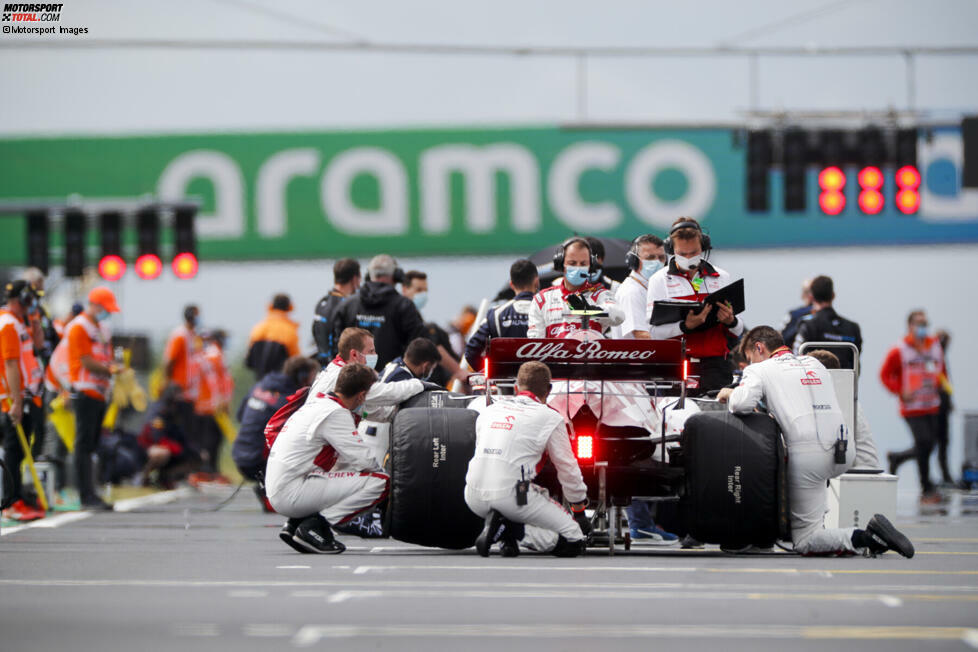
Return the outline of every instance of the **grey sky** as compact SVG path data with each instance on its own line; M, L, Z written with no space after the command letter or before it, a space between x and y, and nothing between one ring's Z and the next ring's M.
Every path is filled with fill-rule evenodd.
M417 55L302 51L124 50L31 50L0 48L1 134L187 131L438 125L554 123L577 120L576 62L573 58ZM978 3L969 0L813 2L557 2L500 0L490 3L444 2L349 2L210 0L154 2L66 1L61 26L88 26L89 35L59 39L127 39L339 41L361 38L374 42L573 46L714 46L793 47L978 45ZM588 60L587 117L596 122L658 122L737 121L749 103L748 64L744 57L599 59ZM901 57L788 57L759 61L760 108L874 110L906 107L905 65ZM917 105L935 116L952 118L978 107L978 56L921 56L916 62ZM2 46L45 37L0 35Z

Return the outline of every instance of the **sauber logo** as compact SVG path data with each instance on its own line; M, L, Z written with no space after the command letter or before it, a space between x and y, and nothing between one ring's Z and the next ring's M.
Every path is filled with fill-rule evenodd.
M490 424L490 429L495 429L510 430L514 427L515 417L511 415L504 416L504 421L495 421Z
M629 361L642 361L651 359L655 355L655 350L611 350L603 348L601 341L587 342L568 341L556 343L546 342L532 342L525 344L518 349L515 354L518 359L547 360L564 361L589 360Z
M808 370L805 377L801 379L801 384L806 385L821 385L822 382L818 375L815 371Z

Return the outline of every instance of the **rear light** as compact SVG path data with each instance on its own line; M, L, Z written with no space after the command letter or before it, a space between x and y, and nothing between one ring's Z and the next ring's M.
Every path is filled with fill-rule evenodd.
M688 367L689 363L688 359L684 359L683 362L683 379L685 382L688 378Z
M592 460L594 457L594 443L593 436L589 435L579 435L576 440L576 457L580 460Z

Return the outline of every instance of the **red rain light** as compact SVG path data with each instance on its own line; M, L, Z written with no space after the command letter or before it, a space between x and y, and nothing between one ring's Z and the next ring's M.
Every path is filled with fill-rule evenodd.
M846 201L843 194L837 190L828 190L821 193L819 199L819 204L823 212L829 215L838 215L844 209Z
M684 358L683 363L683 381L685 382L688 378L688 372L689 360Z
M896 204L901 213L906 214L913 214L919 209L920 203L920 195L915 189L903 189L898 192L896 196Z
M884 201L882 194L877 190L871 189L861 191L858 200L860 208L864 213L872 215L878 214L883 209Z
M160 258L153 254L145 254L136 259L135 265L135 269L138 276L145 280L151 280L160 276L163 267Z
M899 188L904 189L915 190L920 187L921 180L921 176L916 167L908 165L898 169L895 174L895 179Z
M107 255L102 258L98 265L98 271L100 276L107 281L118 281L124 275L126 268L126 263L120 256L114 255Z
M594 458L594 445L593 436L589 435L579 435L576 440L577 446L577 451L576 455L579 460L589 460Z
M878 167L870 166L862 169L858 175L858 183L863 190L879 190L882 186L884 181L882 173Z
M846 180L845 175L840 168L833 166L824 169L819 173L818 181L820 188L825 191L836 191L840 190L845 186Z
M194 254L187 252L176 255L172 262L172 268L176 276L181 279L190 279L197 275L198 267L198 262Z

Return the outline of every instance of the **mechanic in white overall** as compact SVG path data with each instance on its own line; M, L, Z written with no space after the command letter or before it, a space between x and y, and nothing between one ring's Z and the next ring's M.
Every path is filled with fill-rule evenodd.
M868 553L875 554L893 550L909 558L915 553L912 543L893 526L885 516L877 514L870 519L866 529L842 528L826 529L823 522L826 509L826 480L842 474L853 464L856 451L846 427L830 374L820 362L809 356L796 356L786 347L779 332L768 326L758 326L747 332L741 348L750 363L744 370L740 384L735 389L725 388L718 396L719 401L728 401L730 412L737 414L750 413L762 403L779 424L784 435L788 451L788 491L793 545L796 552L810 555Z
M545 404L550 388L551 376L549 368L541 362L532 361L523 364L517 373L517 396L500 398L482 412L477 420L475 454L468 467L464 497L469 508L476 514L486 518L486 526L475 544L480 555L487 557L493 544L500 541L502 556L517 556L520 543L528 548L562 557L574 557L585 552L585 535L591 531L585 512L587 490L574 454L563 417ZM571 503L573 515L549 497L547 490L532 483L545 452L549 456L556 469L565 499Z
M265 475L267 497L274 510L290 519L279 535L285 542L300 552L331 554L343 552L345 546L334 538L330 526L344 523L384 500L389 490L390 480L377 464L373 451L357 432L354 415L362 406L377 377L375 371L361 364L346 364L340 372L333 391L325 399L306 403L288 419L275 440L269 454Z

